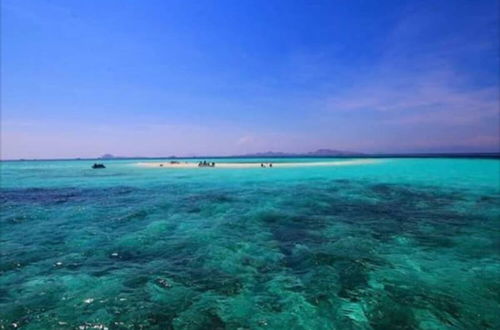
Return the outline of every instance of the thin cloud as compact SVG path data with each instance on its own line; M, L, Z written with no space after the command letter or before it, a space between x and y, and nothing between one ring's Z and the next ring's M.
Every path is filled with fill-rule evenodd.
M361 78L356 79L357 83L351 88L327 97L326 102L327 110L335 112L366 111L379 114L385 122L399 124L433 123L444 125L460 125L498 118L499 112L499 101L498 81L489 84L477 85L474 81L474 71L463 69L457 58L475 55L490 50L498 49L498 40L489 36L479 36L473 40L467 39L471 36L458 36L454 35L432 42L418 41L422 34L426 35L435 28L435 21L441 18L438 14L426 19L421 18L423 13L414 13L401 20L386 40L386 48L380 60ZM418 42L418 50L408 44ZM494 16L484 18L486 21L498 19Z

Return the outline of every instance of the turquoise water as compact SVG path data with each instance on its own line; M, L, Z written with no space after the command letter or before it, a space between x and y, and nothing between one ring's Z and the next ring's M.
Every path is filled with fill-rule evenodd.
M500 329L500 159L381 159L373 164L331 167L225 169L209 168L185 169L143 168L132 165L139 160L107 161L105 170L90 170L91 161L37 161L1 163L0 328L51 329Z

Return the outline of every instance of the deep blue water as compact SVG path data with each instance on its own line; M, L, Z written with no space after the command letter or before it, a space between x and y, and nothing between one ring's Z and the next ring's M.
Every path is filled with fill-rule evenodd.
M138 160L108 161L106 170L91 170L89 161L34 161L1 163L0 327L30 329L434 329L500 329L500 159L380 159L375 163L349 166L241 169L200 168L192 169L142 168L134 165Z

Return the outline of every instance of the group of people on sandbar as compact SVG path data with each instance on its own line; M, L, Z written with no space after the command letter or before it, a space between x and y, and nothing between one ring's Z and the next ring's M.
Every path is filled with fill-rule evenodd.
M198 167L215 167L215 162L200 161L198 164Z
M262 168L267 167L273 167L273 164L271 163L267 164L269 165L267 166L263 163L261 163L261 166Z

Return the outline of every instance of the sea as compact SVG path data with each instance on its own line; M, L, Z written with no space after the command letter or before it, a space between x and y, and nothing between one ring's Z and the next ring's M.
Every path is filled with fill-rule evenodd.
M356 162L343 166L293 166L280 168L279 163L340 162L353 159L218 159L206 159L215 162L273 162L273 168L177 168L143 167L136 165L149 159L104 160L105 169L92 169L92 160L52 161L4 161L0 164L0 329L374 329L500 329L500 159L450 158L379 158L369 162Z

